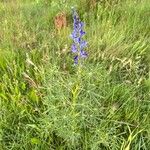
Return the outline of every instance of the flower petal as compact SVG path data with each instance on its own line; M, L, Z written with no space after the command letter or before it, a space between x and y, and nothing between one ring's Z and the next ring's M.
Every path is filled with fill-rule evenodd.
M86 35L85 34L85 33L81 28L80 32L80 36Z
M86 58L87 56L87 54L84 50L80 50L80 54L81 58Z
M82 49L86 47L87 46L87 42L83 40L80 42L80 49Z
M77 46L74 44L72 44L71 49L73 53L77 53L78 49L77 51Z
M74 63L77 64L78 64L78 56L77 54L74 58Z

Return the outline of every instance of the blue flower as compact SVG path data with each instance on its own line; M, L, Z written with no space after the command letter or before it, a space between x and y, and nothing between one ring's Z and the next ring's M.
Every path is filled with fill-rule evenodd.
M78 49L77 51L77 46L74 44L72 44L72 48L71 48L73 53L77 53Z
M86 58L87 56L87 54L84 50L80 50L80 54L81 58Z
M80 42L80 49L82 49L86 47L87 46L87 42L83 40L83 41Z
M74 63L77 64L78 64L78 55L74 56Z
M78 60L82 58L86 58L88 56L84 49L87 45L87 43L84 39L83 41L83 36L86 34L84 30L83 31L84 23L80 21L78 14L74 8L73 10L73 22L74 20L73 27L73 31L71 35L72 40L73 38L73 43L71 47L71 51L75 54L74 59L74 63L77 64L78 64Z
M80 34L82 37L85 33L83 30L80 30Z

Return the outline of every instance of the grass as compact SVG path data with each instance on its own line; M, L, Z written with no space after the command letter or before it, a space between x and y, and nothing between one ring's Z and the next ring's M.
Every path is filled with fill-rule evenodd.
M149 43L150 37L149 33L150 27L149 13L150 7L148 0L116 0L98 1L95 8L90 8L86 0L79 1L75 0L63 2L61 0L57 2L53 0L49 1L27 1L18 0L14 1L0 1L0 8L0 84L0 150L45 150L54 149L61 150L65 149L102 150L149 150L150 146L150 95L149 93L150 89L149 66L150 62ZM70 53L71 40L69 36L72 30L72 21L70 8L73 4L78 8L80 16L86 24L86 38L88 42L88 46L87 50L89 55L81 72L81 79L77 81L77 68L73 66L73 57ZM61 11L66 11L68 20L68 27L63 29L59 33L55 28L53 22L54 16Z

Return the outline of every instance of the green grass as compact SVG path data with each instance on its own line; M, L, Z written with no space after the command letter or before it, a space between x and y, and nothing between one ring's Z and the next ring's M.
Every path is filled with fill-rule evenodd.
M0 150L73 150L77 149L86 150L150 150L150 76L149 66L150 64L150 47L149 43L150 39L150 21L149 17L150 7L148 0L106 0L98 1L94 9L90 8L86 0L79 1L75 0L63 2L62 0L41 1L43 0L29 1L18 0L14 1L1 1L0 4L0 99ZM88 42L88 46L87 50L89 55L82 70L80 80L78 77L77 68L73 66L73 57L70 53L71 40L69 36L72 30L72 21L70 8L75 5L78 8L80 16L86 24L86 39ZM61 11L67 12L68 27L57 32L54 26L54 16Z

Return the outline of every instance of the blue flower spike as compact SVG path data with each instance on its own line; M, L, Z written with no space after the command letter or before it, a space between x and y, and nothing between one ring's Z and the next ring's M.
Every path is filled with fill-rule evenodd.
M77 11L76 12L75 8L72 8L73 14L73 33L72 31L71 38L73 39L73 43L71 47L72 54L73 53L75 54L74 59L74 63L77 64L78 64L80 59L85 58L88 56L84 49L86 46L87 48L87 43L84 39L83 41L83 36L86 34L84 30L83 31L84 23L80 21Z

